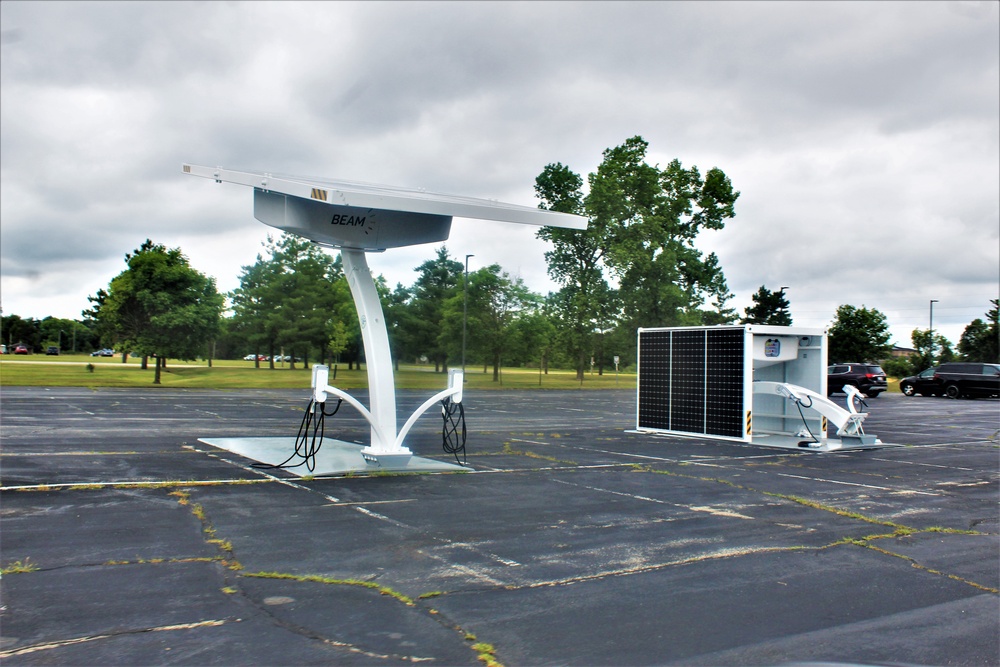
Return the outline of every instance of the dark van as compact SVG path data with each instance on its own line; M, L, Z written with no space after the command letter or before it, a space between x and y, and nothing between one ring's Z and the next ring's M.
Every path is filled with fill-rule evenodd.
M941 392L950 398L969 397L983 397L1000 396L1000 364L991 363L949 362L940 365L936 370L933 377L934 381L941 387Z

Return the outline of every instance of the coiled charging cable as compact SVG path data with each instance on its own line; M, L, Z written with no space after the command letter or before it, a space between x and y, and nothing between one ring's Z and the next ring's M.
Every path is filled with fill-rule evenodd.
M442 431L442 443L444 452L454 455L457 462L464 466L466 462L466 439L467 435L463 402L452 402L449 396L441 401L443 422Z

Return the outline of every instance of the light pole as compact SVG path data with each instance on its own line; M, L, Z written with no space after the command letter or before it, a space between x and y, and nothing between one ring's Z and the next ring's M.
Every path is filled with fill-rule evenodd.
M467 292L468 270L469 258L476 256L473 254L467 254L465 257L465 267L463 285L463 332L462 355L462 364L463 378L465 373L466 361L467 322Z
M929 303L930 310L929 323L929 350L930 362L933 364L934 359L933 354L935 346L933 336L933 304L939 301L932 298Z

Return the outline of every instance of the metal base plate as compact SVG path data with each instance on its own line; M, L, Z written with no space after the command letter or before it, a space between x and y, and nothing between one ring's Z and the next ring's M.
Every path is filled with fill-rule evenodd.
M470 470L463 466L416 456L402 457L385 457L378 462L370 462L361 454L364 446L328 438L323 440L322 446L316 454L314 470L310 471L305 464L283 469L300 477L338 475L353 473L369 474L385 472L411 473L424 472L457 472ZM295 437L233 437L229 438L199 438L201 442L265 464L275 465L284 462L295 451ZM302 462L301 457L290 461L286 466Z
M806 451L823 452L853 450L866 450L900 446L881 442L877 439L873 442L862 444L858 439L848 439L842 440L834 438L830 438L820 443L810 442L810 438L791 435L773 434L754 434L751 440L751 444L759 446Z
M685 434L635 430L625 430L626 433L690 439L710 440L740 445L754 445L764 447L801 451L824 452L852 450L868 450L884 448L900 447L903 445L884 443L876 438L873 442L863 443L856 439L849 438L844 440L831 438L821 443L809 443L810 438L784 434L754 434L750 442L732 439L715 438L698 434Z

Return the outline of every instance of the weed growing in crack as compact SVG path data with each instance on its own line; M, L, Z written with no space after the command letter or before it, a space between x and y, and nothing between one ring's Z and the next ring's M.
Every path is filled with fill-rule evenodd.
M485 643L478 643L471 646L478 654L478 659L483 662L489 667L503 667L495 658L495 649L491 644Z
M430 592L424 593L418 596L418 599L429 599L441 596L444 593L440 591L434 591Z
M40 569L36 564L30 562L30 558L25 558L23 561L19 560L8 564L0 569L0 574L5 575L18 573L28 573L36 571Z
M216 529L212 526L202 505L197 503L191 504L189 491L182 489L167 494L176 498L179 504L183 506L190 506L191 513L201 522L203 532L206 536L206 543L214 545L223 553L221 560L225 567L233 571L239 571L243 569L243 565L234 556L232 543L228 540L218 539L216 535Z
M334 585L342 585L357 586L376 590L382 595L389 596L409 606L416 606L411 598L388 587L374 582L354 579L339 579L317 575L298 575L289 573L267 572L254 572L252 573L242 573L244 577L291 580L303 582L310 582Z

